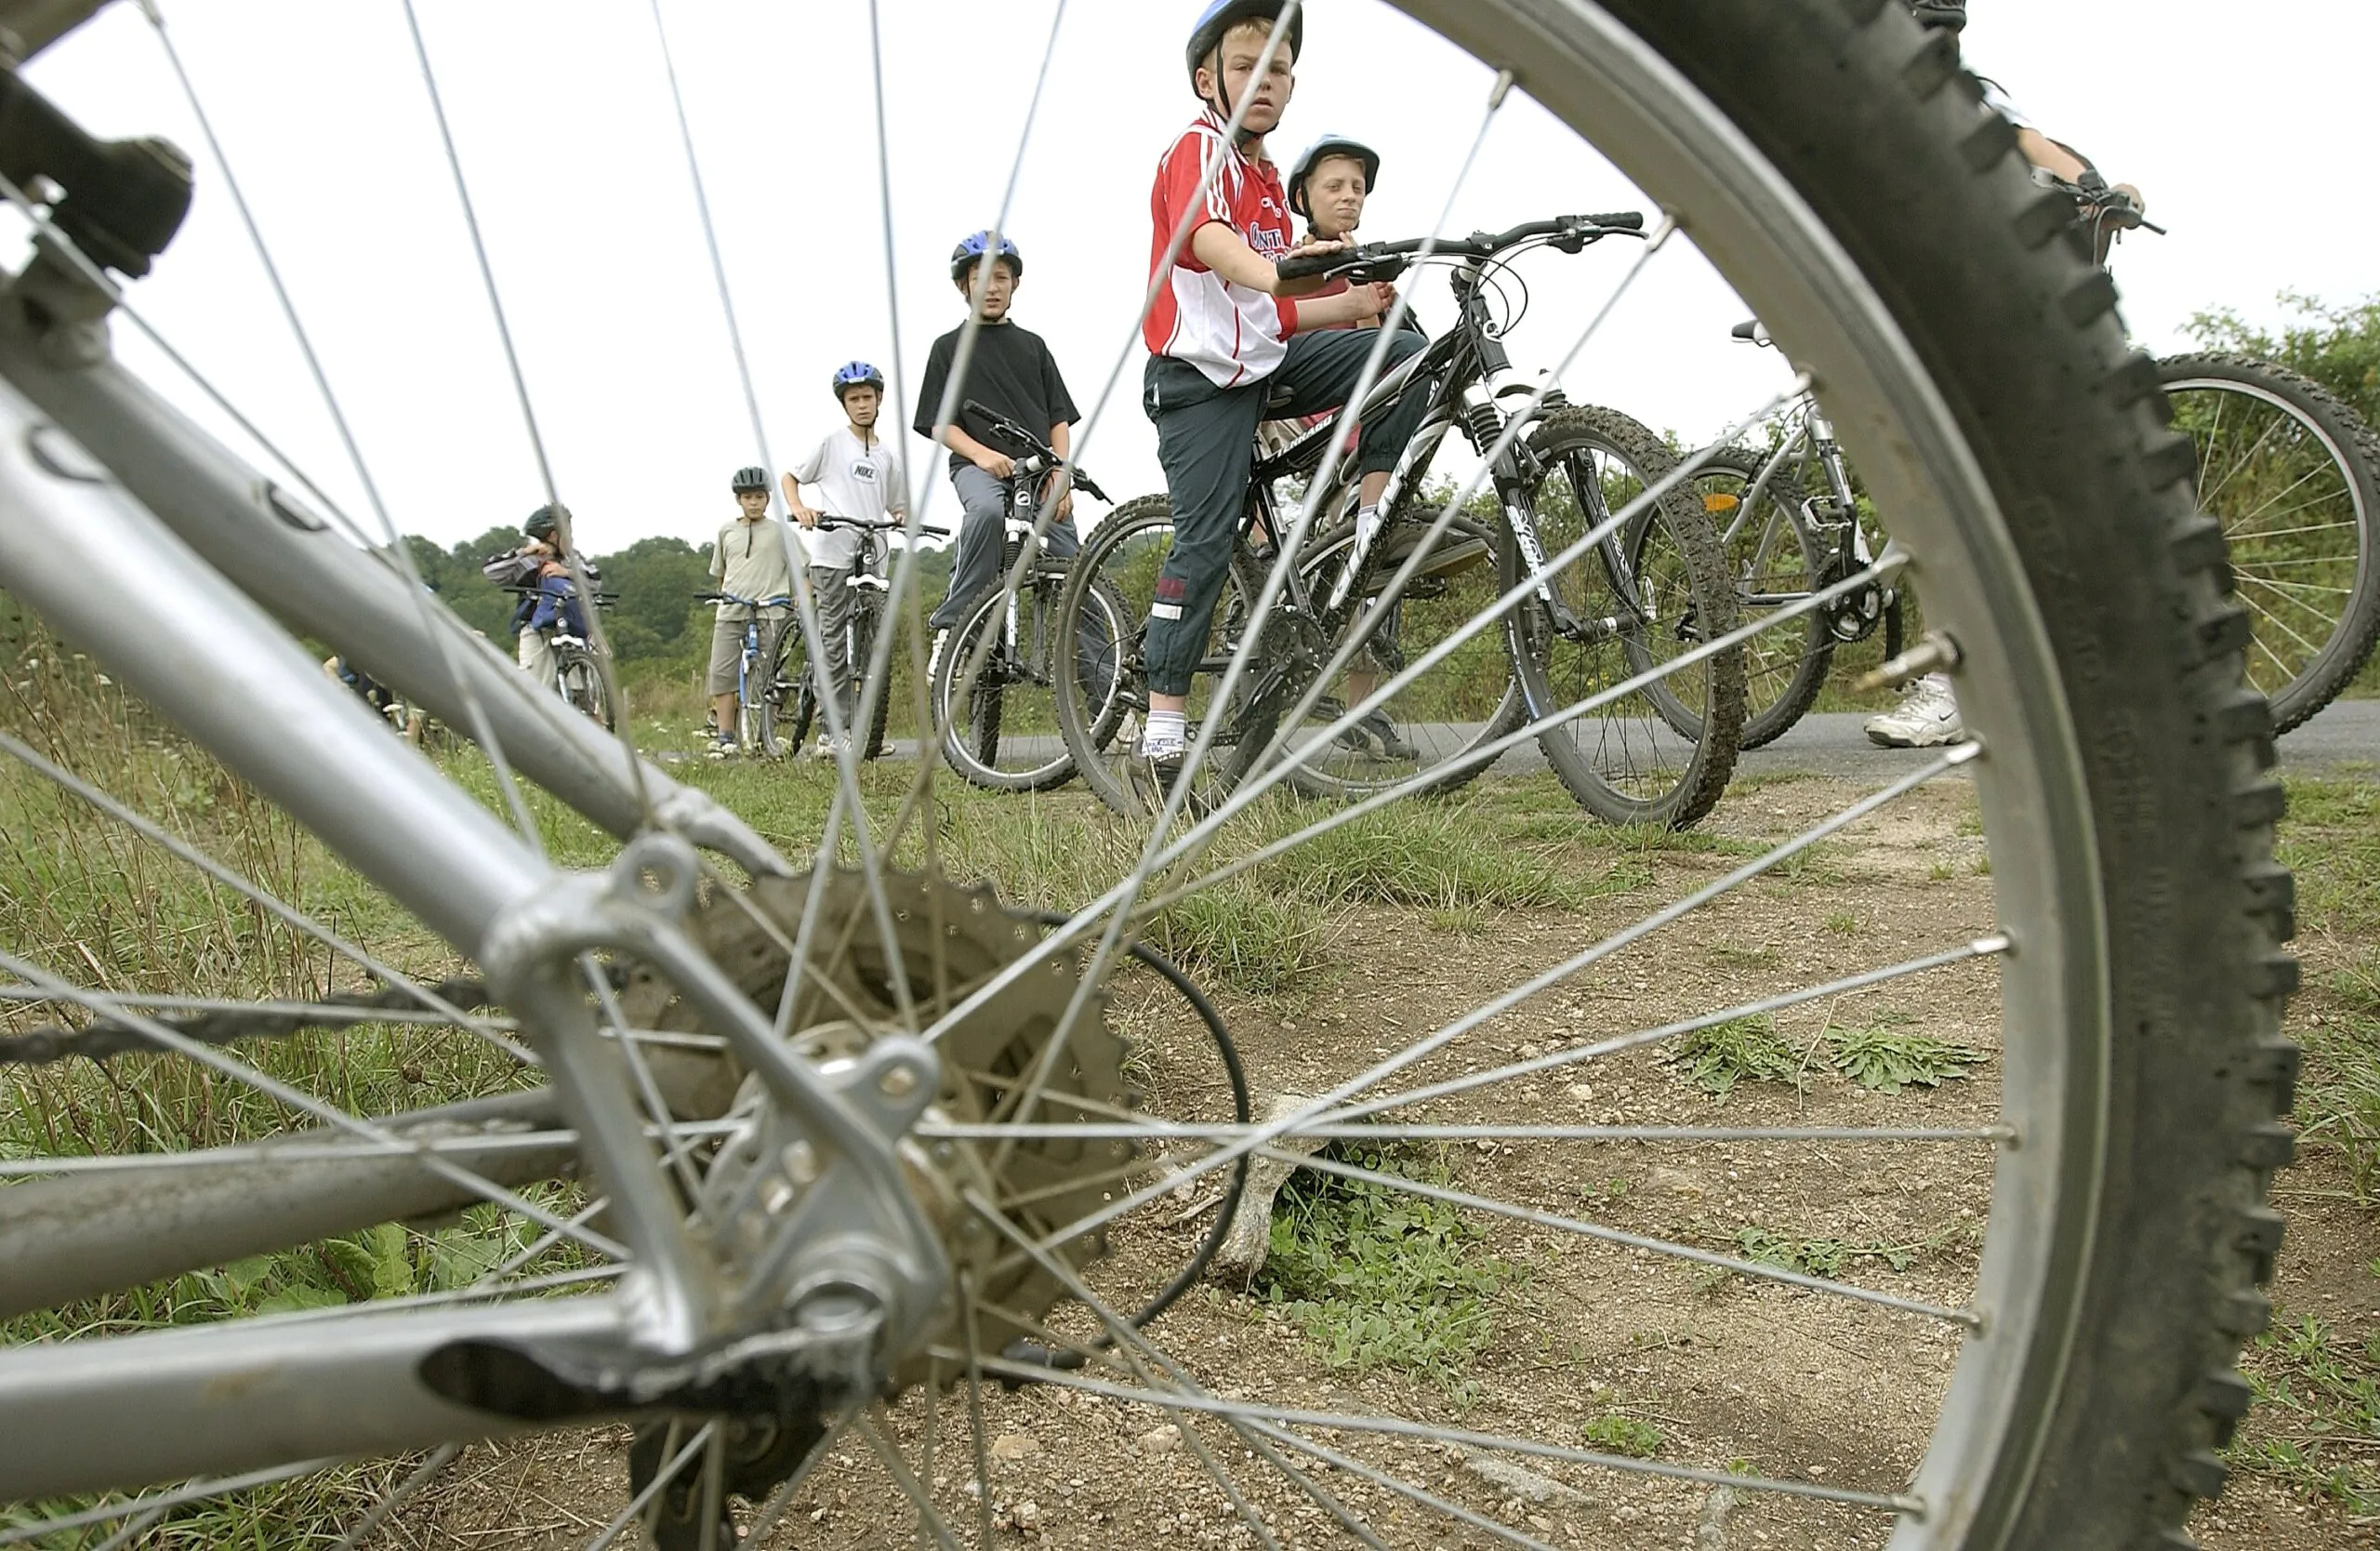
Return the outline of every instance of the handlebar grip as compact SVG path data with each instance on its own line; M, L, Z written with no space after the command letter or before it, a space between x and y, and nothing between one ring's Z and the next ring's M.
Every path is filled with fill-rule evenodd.
M1634 210L1589 215L1582 219L1599 227L1641 232L1645 229L1646 218L1642 212Z
M1350 262L1355 256L1351 252L1314 255L1279 260L1276 265L1279 279L1287 283L1324 276L1334 268Z

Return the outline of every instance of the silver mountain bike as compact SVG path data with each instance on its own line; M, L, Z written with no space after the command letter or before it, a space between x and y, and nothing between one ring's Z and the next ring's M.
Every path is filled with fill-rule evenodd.
M355 536L327 501L242 464L112 356L191 200L237 186L157 142L100 140L1 73L0 174L39 236L0 289L0 589L33 616L44 673L86 651L112 680L85 738L46 709L6 716L0 832L0 1544L760 1544L1670 1545L1738 1500L1780 1542L1930 1551L2174 1544L2249 1397L2231 1361L2266 1319L2295 1056L2276 1030L2292 976L2268 708L2241 681L2245 624L2148 363L1952 50L1885 0L1405 0L1444 40L1430 111L1489 127L1523 90L1668 212L1602 316L1686 233L1790 349L1886 510L1936 631L1911 668L1952 670L1976 739L1871 792L1828 789L1747 847L1633 863L1588 911L1512 908L1481 938L1397 939L1382 836L1432 867L1474 855L1486 810L1427 808L1399 788L1329 807L1294 801L1271 765L1213 812L1134 822L1073 808L1060 842L965 827L932 758L891 783L840 753L831 799L788 853L524 680L421 592L390 523ZM1474 1311L1461 1371L1342 1367L1233 1292L1178 1298L1259 1166L1437 1221L1528 1278ZM1852 1101L1680 1111L1653 1057L1685 1041L1894 994L1964 1008L1989 1061L1954 1096L1912 1113ZM1801 861L1883 866L1863 825L1973 794L1990 853L1959 906L1816 957L1719 955L1713 930ZM1347 910L1363 1016L1324 1027L1156 978L1131 945L1226 917L1260 925L1300 898ZM293 636L350 655L479 746L443 766L395 739ZM1802 616L1788 607L1529 715L1515 746ZM1738 1230L1749 1213L1841 1239L1881 1231L1939 1244L1913 1266L1778 1256ZM1625 502L1479 609L1482 633L1664 496ZM1031 850L1025 885L1074 907L1052 922L962 877L999 842ZM138 557L153 607L136 632L88 573L91 552ZM1204 1014L1216 1007L1268 1025L1237 1103ZM37 54L95 7L4 0L18 55ZM895 563L886 610L922 656L914 545ZM1035 45L970 33L970 59L1030 73ZM1703 1194L1585 1188L1657 1163ZM1235 675L1272 622L1279 577L1254 587ZM877 637L858 718L891 691L896 635ZM1170 39L1120 91L1183 90ZM1418 656L1342 712L1350 726L1433 665ZM1592 1407L1629 1403L1673 1419L1649 1439ZM1361 13L1315 15L1309 73ZM1557 797L1531 845L1579 826Z

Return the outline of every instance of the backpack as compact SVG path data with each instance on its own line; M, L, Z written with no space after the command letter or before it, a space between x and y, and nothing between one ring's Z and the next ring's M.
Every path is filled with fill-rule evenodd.
M497 587L509 590L534 587L543 563L537 556L523 553L509 552L488 559L483 565L483 576Z

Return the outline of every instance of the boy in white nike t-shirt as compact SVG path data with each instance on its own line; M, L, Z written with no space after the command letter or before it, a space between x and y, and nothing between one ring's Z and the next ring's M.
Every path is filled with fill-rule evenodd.
M819 528L822 516L875 522L906 517L907 507L902 469L874 430L882 404L885 378L866 362L853 362L836 372L832 386L849 423L827 436L783 479L784 491L793 518L804 531L823 639L818 668L820 696L835 697L847 736L858 710L856 674L867 667L849 661L849 630L856 602L852 581L865 547L883 542L881 535L846 528ZM800 493L803 485L815 487L821 507L806 505ZM828 735L821 731L819 753L834 752Z

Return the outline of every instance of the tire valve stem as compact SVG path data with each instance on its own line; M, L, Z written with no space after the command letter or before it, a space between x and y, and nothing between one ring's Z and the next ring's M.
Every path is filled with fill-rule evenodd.
M1939 632L1928 632L1913 648L1887 660L1857 681L1854 687L1860 694L1885 688L1897 688L1931 672L1955 670L1962 659L1961 650L1950 637Z

